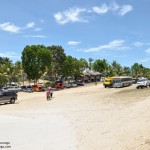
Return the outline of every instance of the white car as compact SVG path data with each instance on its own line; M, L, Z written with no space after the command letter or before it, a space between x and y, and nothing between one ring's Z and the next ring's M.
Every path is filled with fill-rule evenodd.
M146 78L142 78L138 80L136 86L137 89L145 87L149 87L148 86L150 87L150 81Z

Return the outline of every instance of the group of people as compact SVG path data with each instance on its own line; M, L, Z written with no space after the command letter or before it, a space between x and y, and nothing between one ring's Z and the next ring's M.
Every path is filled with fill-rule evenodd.
M51 89L49 90L47 90L46 94L47 100L50 100L52 98L53 94L53 90Z

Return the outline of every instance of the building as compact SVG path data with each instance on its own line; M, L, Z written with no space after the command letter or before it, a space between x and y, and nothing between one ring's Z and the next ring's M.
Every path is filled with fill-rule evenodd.
M85 83L94 82L101 81L101 73L92 71L85 71L87 72L83 72L83 73L80 77L79 79L84 81Z

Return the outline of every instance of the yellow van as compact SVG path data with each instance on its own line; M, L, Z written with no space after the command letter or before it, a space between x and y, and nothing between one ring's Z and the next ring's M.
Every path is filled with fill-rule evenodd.
M103 82L103 84L105 88L108 87L113 87L113 77L109 77L104 79L106 80Z

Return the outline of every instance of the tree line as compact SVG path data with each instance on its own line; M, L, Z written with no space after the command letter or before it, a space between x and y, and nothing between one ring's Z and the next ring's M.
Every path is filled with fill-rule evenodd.
M0 58L0 86L4 85L8 82L13 82L11 81L20 82L24 82L25 79L32 80L36 83L40 78L45 79L43 78L48 77L51 81L55 81L59 79L67 79L71 77L71 78L78 79L79 76L82 75L83 71L88 70L97 71L95 72L100 72L103 77L112 76L132 76L133 78L137 78L142 76L146 77L150 79L150 69L145 67L141 64L135 63L130 67L124 66L115 61L109 62L105 59L99 59L93 60L95 59L90 58L87 60L83 58L78 59L69 55L66 55L64 49L60 46L53 45L47 47L43 45L30 45L32 46L27 46L23 49L22 53L21 60L14 63L9 58L1 57Z

